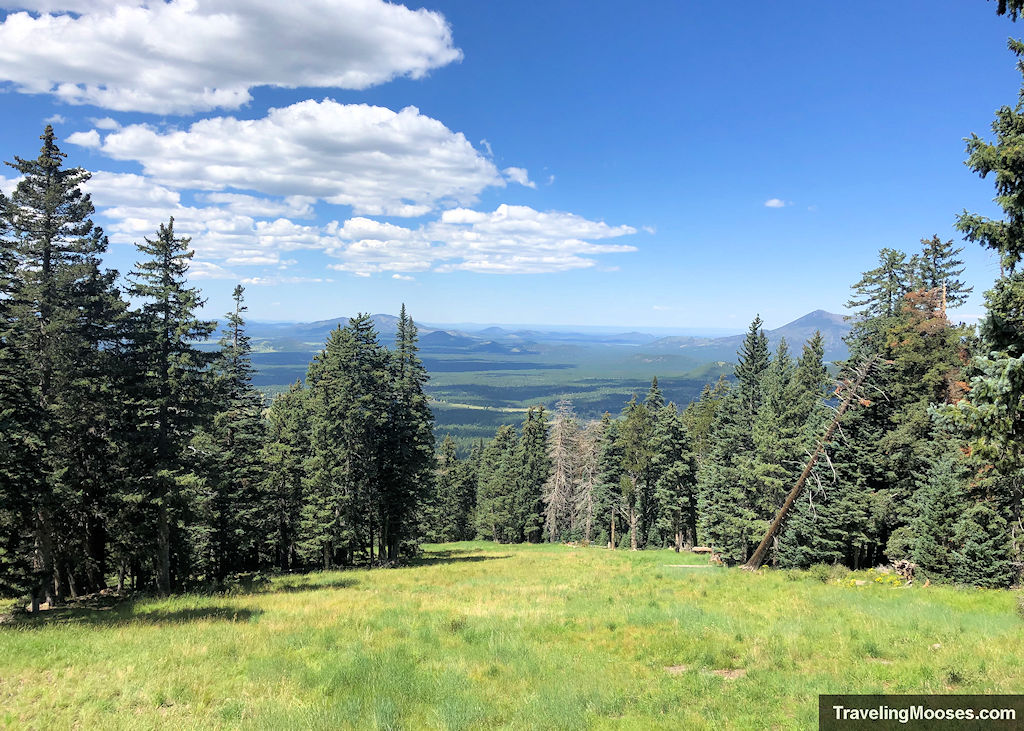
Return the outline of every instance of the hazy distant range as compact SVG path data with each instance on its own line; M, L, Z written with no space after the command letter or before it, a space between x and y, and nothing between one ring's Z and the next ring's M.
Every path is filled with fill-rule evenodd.
M704 385L730 373L744 335L666 335L662 332L615 332L602 328L526 328L518 326L436 325L418 323L420 354L431 375L429 389L439 434L452 433L464 448L474 439L491 435L498 424L519 422L526 407L540 403L551 408L559 399L568 398L584 418L598 418L605 410L617 414L633 393L644 395L652 377L656 375L667 398L682 406L698 396ZM332 329L347 322L347 316L308 323L250 323L248 329L253 341L257 385L271 396L305 376L307 366ZM783 337L796 358L804 342L820 329L825 339L826 361L842 360L848 356L843 339L850 329L842 315L817 310L779 328L766 331L773 349ZM372 318L383 343L390 345L395 337L397 317L378 313Z

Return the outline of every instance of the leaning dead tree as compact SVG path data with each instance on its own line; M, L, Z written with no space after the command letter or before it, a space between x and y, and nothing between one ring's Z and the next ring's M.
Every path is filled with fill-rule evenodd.
M786 516L799 495L819 459L834 436L845 413L854 402L869 403L858 394L870 371L877 361L877 356L872 356L860 364L853 373L853 379L842 379L836 394L845 392L845 396L823 436L817 443L804 468L785 500L757 548L742 568L756 571L762 565L769 547L779 531Z

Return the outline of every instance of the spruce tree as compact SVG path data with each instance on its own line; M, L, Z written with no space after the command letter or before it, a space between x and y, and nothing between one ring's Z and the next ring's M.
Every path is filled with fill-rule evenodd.
M173 218L165 225L161 224L154 239L145 239L137 246L142 258L131 273L129 295L142 305L133 318L129 355L133 368L133 396L138 433L133 449L139 467L133 493L125 498L143 504L155 535L156 586L164 595L172 590L172 561L185 566L187 552L176 526L189 507L183 500L183 490L195 481L194 466L185 452L197 429L209 423L211 396L210 365L213 355L196 348L196 342L206 340L215 328L215 322L198 319L196 312L203 305L198 289L187 287L187 272L194 253L189 247L190 239L175 235Z
M311 363L307 378L310 427L310 457L307 463L307 484L302 516L302 535L300 554L308 561L329 568L379 556L382 547L386 550L393 535L385 535L385 522L389 517L383 509L382 495L394 487L382 457L386 445L385 434L392 407L391 356L380 346L370 316L360 314L350 320L345 328L337 328L331 332L324 349Z
M477 534L482 538L501 543L511 542L519 538L513 523L513 488L516 483L516 453L517 437L515 429L510 424L499 427L494 437L484 448L481 456L478 477L478 491L476 501L476 516Z
M38 460L30 472L19 473L20 496L30 513L36 549L34 607L43 597L51 604L69 594L99 588L105 567L105 538L103 517L108 511L111 482L117 480L116 453L112 440L116 425L121 421L118 383L111 373L124 305L114 284L117 273L100 269L100 258L107 248L106 236L91 220L95 207L80 187L91 177L83 168L64 168L65 154L59 149L53 129L48 125L40 139L44 142L36 159L17 158L10 165L22 176L10 197L0 197L0 232L4 239L4 276L10 297L5 303L4 340L20 354L5 356L6 368L24 368L23 374L7 376L8 391L15 383L29 402L17 406L31 422L15 419L16 441L22 448L32 443Z
M628 525L630 548L636 550L645 546L647 535L641 523L646 508L650 505L654 486L652 478L654 453L652 447L655 426L653 416L647 406L634 396L624 409L618 434L622 455L620 484L621 498L621 509Z
M251 343L245 329L244 287L237 285L232 294L234 307L226 316L223 334L213 366L214 392L218 407L210 431L212 449L206 457L209 480L212 486L211 525L212 572L218 581L233 572L253 569L270 562L270 556L261 553L272 528L269 522L270 508L262 490L263 478L260 454L265 438L265 426L263 417L264 397L253 385L254 370L251 361Z
M273 555L273 565L280 571L292 571L299 563L298 548L306 461L309 457L309 427L306 409L306 391L298 380L288 391L277 396L271 403L266 416L266 435L260 458L262 465L263 484L261 490L268 504L267 525L268 552Z
M435 466L434 455L433 418L424 389L429 376L418 355L417 328L402 304L394 349L390 354L390 374L391 384L390 405L380 452L382 479L380 499L381 523L378 554L392 561L398 560L403 544L415 542L420 505L431 493Z
M671 542L677 552L683 548L692 548L696 540L697 504L697 493L696 489L697 467L694 451L683 418L673 402L661 407L655 419L653 468L658 477L655 486L655 503L657 511L654 526L657 532L658 540L662 545Z
M922 252L918 259L919 270L917 275L923 289L941 292L944 299L944 306L955 308L965 303L973 289L957 278L965 271L962 260L955 258L963 251L963 247L954 248L952 240L943 241L936 235L929 239L921 239Z

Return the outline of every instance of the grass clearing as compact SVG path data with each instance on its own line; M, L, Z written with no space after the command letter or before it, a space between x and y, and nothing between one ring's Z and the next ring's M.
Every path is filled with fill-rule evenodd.
M808 574L684 568L669 564L706 564L705 557L668 551L614 552L596 548L461 543L427 547L424 558L408 568L278 577L261 593L145 600L97 609L66 609L0 626L0 722L8 726L111 728L559 728L808 728L816 725L818 693L1016 693L1024 686L1024 626L1013 592L932 586L910 588L826 583Z

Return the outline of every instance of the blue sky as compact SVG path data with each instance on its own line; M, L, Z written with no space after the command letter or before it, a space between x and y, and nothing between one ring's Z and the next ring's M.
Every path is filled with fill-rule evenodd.
M418 320L742 329L757 312L773 328L816 308L841 312L851 284L884 247L913 249L924 236L955 238L954 215L965 208L994 216L993 187L964 168L964 136L988 133L995 108L1014 102L1021 82L1005 40L1023 31L980 1L824 3L566 2L488 3L466 0L390 6L378 0L310 0L299 10L273 0L182 0L172 3L113 0L0 0L0 156L34 156L45 120L52 120L71 163L96 172L91 191L112 242L108 263L126 272L136 257L132 243L174 214L180 234L193 235L197 278L215 315L227 310L232 286L245 281L252 319L313 320L362 311L394 313L403 301ZM981 295L998 273L994 258L966 243L967 277L977 291L960 313L967 319L981 312Z

